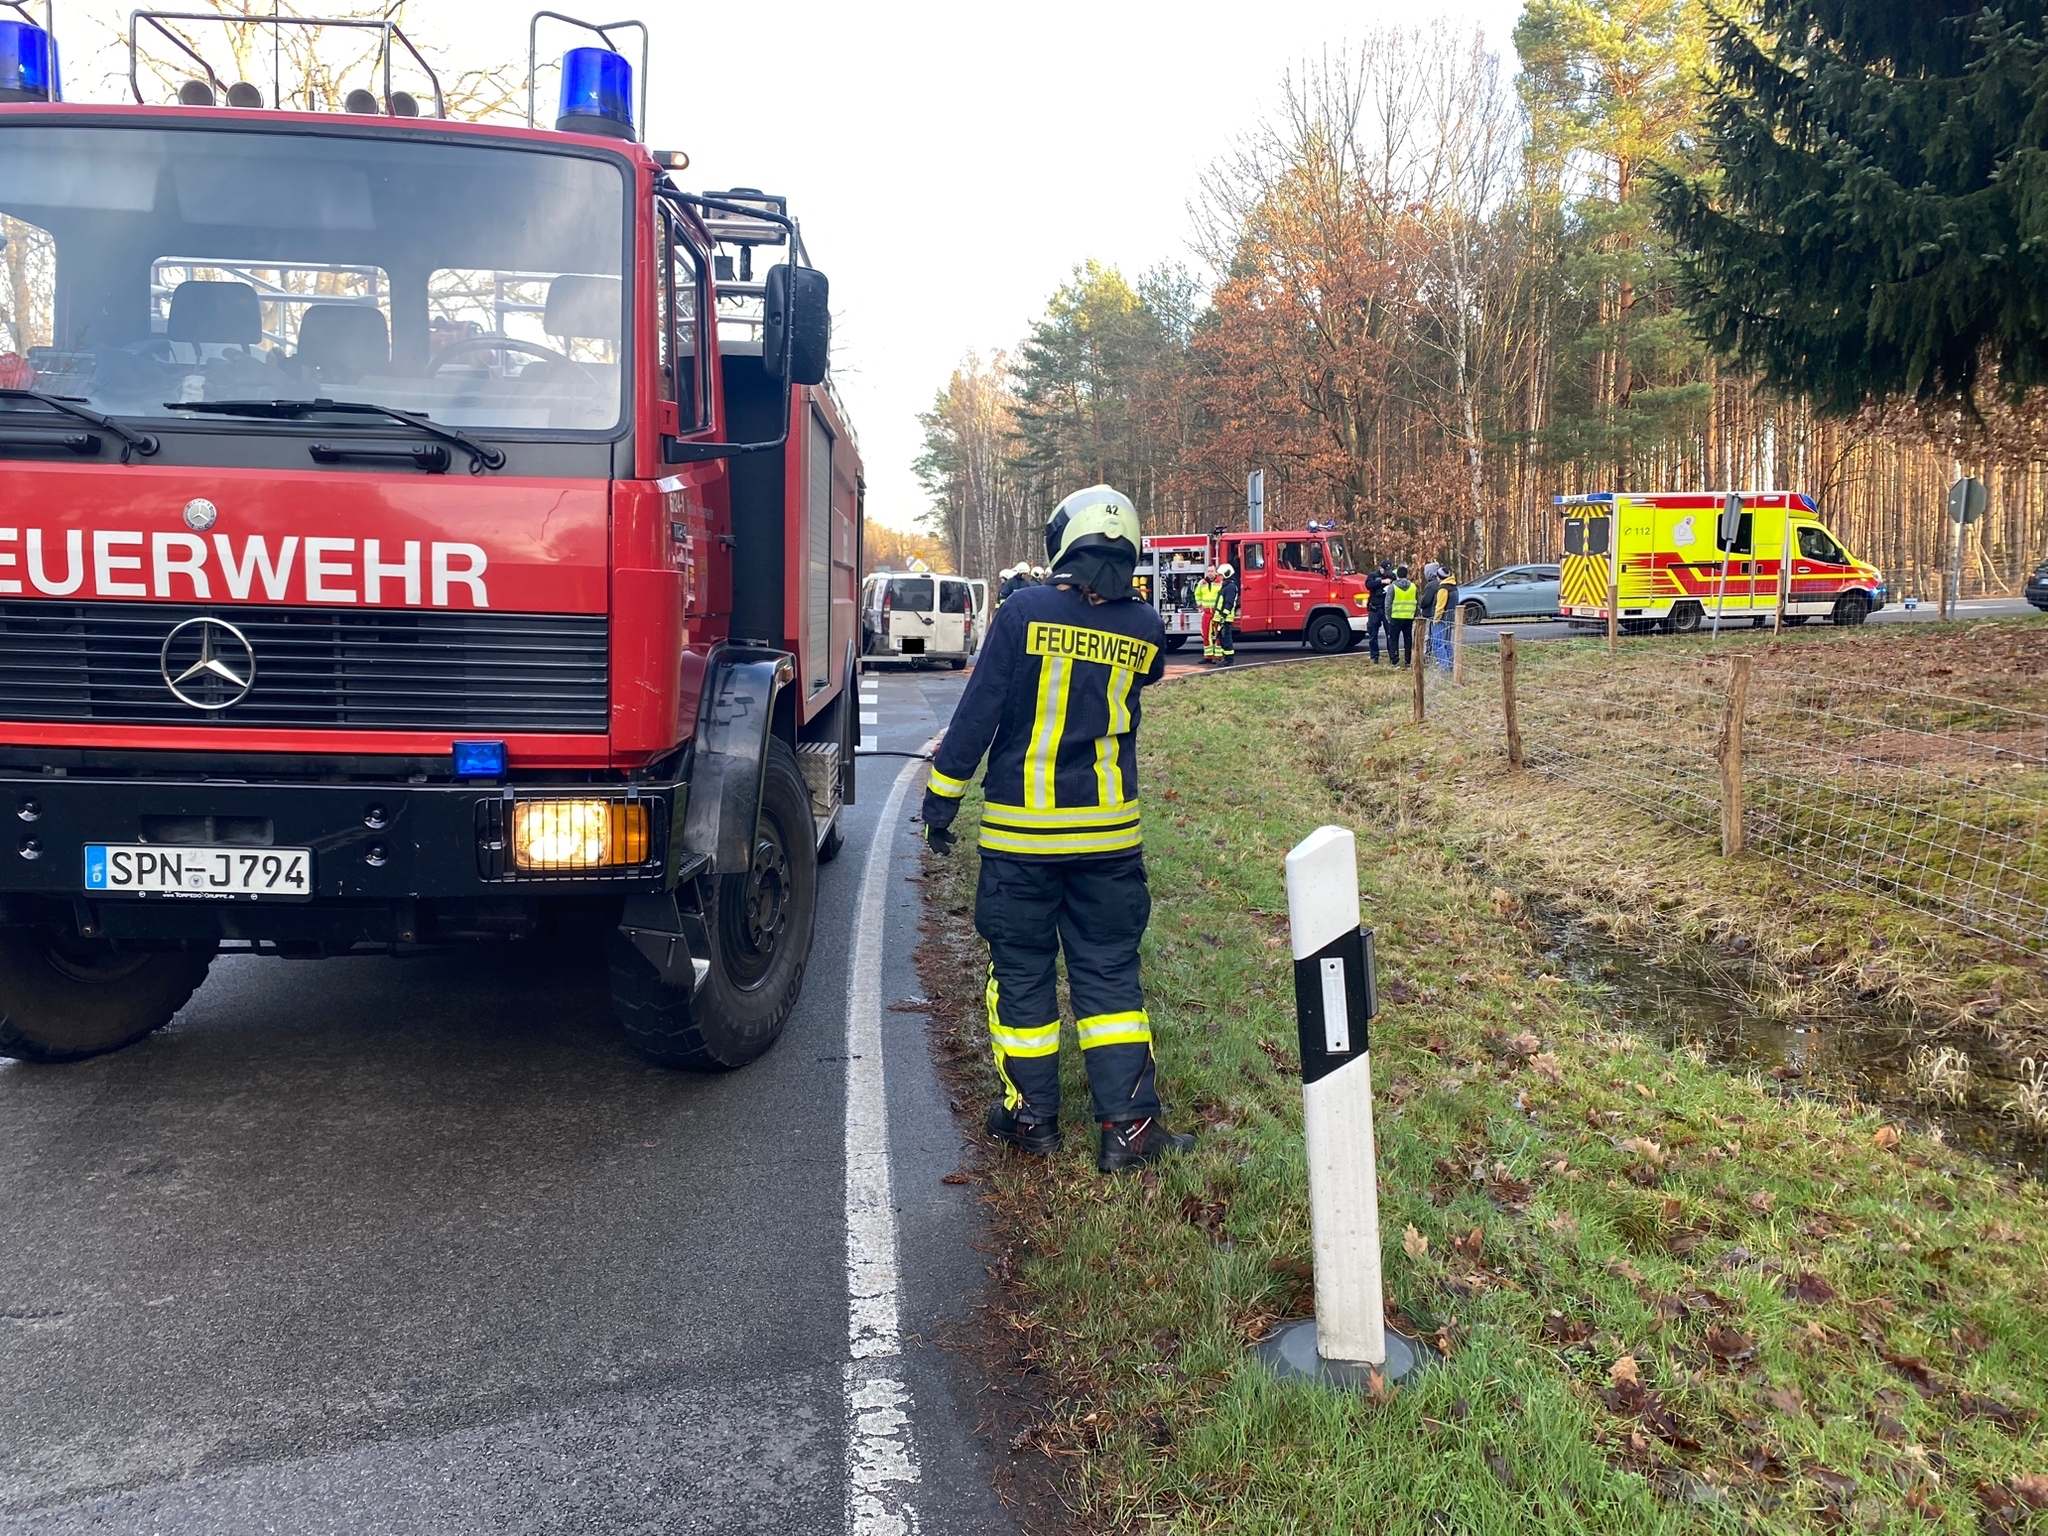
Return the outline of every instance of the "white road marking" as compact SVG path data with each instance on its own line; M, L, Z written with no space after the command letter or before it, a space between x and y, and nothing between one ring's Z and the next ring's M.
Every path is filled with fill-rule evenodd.
M864 734L860 738L856 751L857 755L874 753L878 751L878 736Z
M887 896L892 852L905 797L920 765L912 760L899 773L883 806L865 862L854 939L846 1028L845 1191L850 1358L843 1373L847 1430L847 1529L851 1536L914 1536L919 1527L913 1496L921 1476L909 1419L910 1396L900 1370L897 1246L888 1140L880 994Z
M863 712L859 715L859 723L864 726L873 725L879 725L879 712Z

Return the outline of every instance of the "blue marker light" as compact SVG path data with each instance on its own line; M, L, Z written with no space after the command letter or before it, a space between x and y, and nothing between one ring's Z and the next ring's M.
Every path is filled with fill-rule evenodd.
M508 760L504 741L458 741L453 743L454 776L460 778L503 778Z
M47 31L24 20L0 20L0 102L59 100L55 44Z
M624 56L605 48L581 47L568 51L562 63L560 111L555 125L558 130L636 139L632 107L632 67Z

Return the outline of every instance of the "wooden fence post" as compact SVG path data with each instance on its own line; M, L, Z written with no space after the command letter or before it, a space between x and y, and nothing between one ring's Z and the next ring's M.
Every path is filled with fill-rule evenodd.
M1419 612L1411 624L1411 652L1413 683L1413 723L1420 724L1425 723L1425 668L1427 661L1427 621Z
M1451 641L1452 659L1451 680L1454 685L1461 685L1464 680L1463 640L1464 606L1461 600L1455 607L1452 617L1452 632Z
M1743 797L1743 734L1752 657L1742 656L1733 660L1724 706L1724 714L1717 752L1721 776L1721 815L1722 849L1725 858L1744 851Z
M1512 632L1504 632L1500 637L1500 665L1508 762L1510 770L1520 770L1525 766L1518 714L1516 684L1518 660L1515 638Z

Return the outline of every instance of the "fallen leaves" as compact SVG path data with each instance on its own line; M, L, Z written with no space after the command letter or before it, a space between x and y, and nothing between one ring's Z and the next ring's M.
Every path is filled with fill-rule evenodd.
M1783 1290L1786 1298L1817 1305L1837 1299L1838 1293L1828 1281L1819 1275L1811 1272L1791 1272L1786 1275Z
M1767 1190L1758 1190L1749 1195L1745 1202L1750 1208L1764 1214L1770 1214L1778 1198L1775 1193Z
M1790 1416L1798 1416L1803 1412L1804 1400L1803 1394L1797 1386L1769 1389L1763 1393L1764 1400L1777 1412Z
M1429 1253L1429 1239L1421 1233L1413 1224L1408 1224L1402 1238L1402 1248L1410 1259L1419 1261Z
M1477 1261L1480 1255L1484 1239L1483 1230L1475 1225L1466 1235L1453 1239L1453 1247L1460 1256L1472 1261Z
M1619 1357L1609 1369L1609 1381L1615 1385L1634 1384L1639 1383L1639 1367L1637 1361L1633 1355L1626 1354Z
M1753 1359L1757 1348L1756 1341L1749 1335L1737 1329L1720 1324L1712 1324L1707 1329L1702 1344L1709 1355L1722 1365L1732 1367Z
M1560 1085L1562 1081L1562 1069L1558 1058L1554 1052L1540 1052L1530 1057L1528 1063L1531 1068L1554 1085Z
M1879 1148L1887 1151L1894 1150L1900 1145L1901 1133L1895 1126L1883 1125L1873 1135L1873 1142Z
M1562 1348L1568 1348L1583 1342L1591 1336L1592 1330L1591 1324L1579 1319L1571 1318L1560 1312L1552 1311L1546 1314L1541 1324L1541 1334L1545 1341ZM1634 1363L1631 1357L1631 1370Z

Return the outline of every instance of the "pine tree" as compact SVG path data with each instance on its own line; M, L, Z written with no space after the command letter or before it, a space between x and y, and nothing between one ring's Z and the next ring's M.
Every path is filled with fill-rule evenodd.
M1719 17L1712 40L1717 67L1706 112L1710 172L1658 178L1659 211L1682 245L1685 299L1711 344L1781 390L1804 393L1834 413L1893 397L1972 408L1989 369L2011 398L2048 381L2048 24L2042 0L1759 0L1753 21Z
M1542 434L1551 456L1606 467L1616 488L1627 489L1637 458L1689 424L1708 403L1710 388L1698 378L1704 353L1676 306L1676 266L1667 236L1654 225L1647 175L1659 166L1683 166L1693 152L1699 76L1704 60L1701 0L1529 0L1513 34L1523 71L1517 84L1530 119L1532 183L1555 189L1560 204L1552 214L1559 252L1551 280L1561 319L1560 374L1552 419Z

